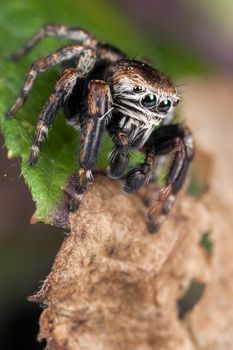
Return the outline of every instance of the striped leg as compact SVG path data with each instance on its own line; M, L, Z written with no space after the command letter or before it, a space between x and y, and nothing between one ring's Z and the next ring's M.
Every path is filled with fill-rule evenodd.
M8 118L13 117L21 106L23 105L29 93L33 86L33 84L39 73L45 72L56 65L61 64L62 62L70 60L74 58L78 59L81 54L82 58L84 54L85 58L88 52L89 57L95 60L95 50L89 47L84 46L80 45L69 45L59 50L54 53L42 58L38 60L33 63L29 72L26 77L25 83L22 90L20 91L19 95L14 104L10 107L5 116ZM83 53L86 52L86 55Z
M111 97L110 88L106 82L98 80L92 80L89 84L87 102L87 111L86 120L82 130L82 135L79 156L80 169L78 173L78 180L75 189L75 196L70 200L69 207L70 212L78 209L84 194L88 186L93 180L92 172L95 168L101 140L103 135L108 118L110 118L110 113L112 101Z
M67 39L76 41L78 43L90 46L95 47L96 43L95 37L91 34L83 29L79 28L74 28L63 25L52 24L48 24L44 26L36 33L33 36L21 49L9 56L9 59L16 61L22 57L34 47L39 41L45 37L54 37Z
M39 117L34 140L32 147L30 156L28 162L30 166L34 165L37 162L41 145L44 141L45 137L48 132L48 127L53 123L57 110L61 105L64 100L66 100L71 93L76 83L78 78L80 77L80 73L76 69L72 68L64 71L60 79L56 82L53 94L49 98L42 111Z
M192 134L189 130L178 125L170 125L168 126L164 126L154 132L145 146L145 148L158 155L162 155L167 153L174 149L175 153L165 181L165 185L160 191L158 199L149 212L148 216L150 221L149 226L150 231L157 231L169 212L174 202L176 194L179 192L184 182L189 166L194 154L194 150Z

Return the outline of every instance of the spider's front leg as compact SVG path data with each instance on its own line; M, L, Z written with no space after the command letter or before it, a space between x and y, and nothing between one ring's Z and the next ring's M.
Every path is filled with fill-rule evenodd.
M165 181L165 186L160 190L159 197L149 212L148 216L150 221L149 224L149 230L152 232L158 231L167 214L168 214L175 200L175 196L179 191L183 185L190 162L193 157L194 151L192 135L189 130L178 125L166 125L154 131L142 149L146 153L146 157L144 163L136 165L128 174L124 188L126 192L131 193L136 191L145 184L146 181L150 178L156 156L166 155L175 149L175 153L167 175Z
M95 168L96 163L101 141L108 120L110 116L112 101L110 89L106 82L99 80L91 80L88 87L87 108L87 113L82 130L82 135L79 156L79 161L80 167L77 178L77 183L75 186L75 194L69 203L68 207L70 211L74 211L78 209L84 194L88 186L93 180L92 172Z
M149 228L152 231L158 231L166 216L169 212L175 200L175 196L180 190L185 180L190 163L194 155L194 149L192 133L190 131L187 127L183 127L179 125L167 125L169 126L164 126L152 133L150 138L145 145L145 152L152 152L156 155L164 155L174 150L175 152L172 161L165 179L165 184L160 191L158 199L152 207L148 214L149 221L150 219Z

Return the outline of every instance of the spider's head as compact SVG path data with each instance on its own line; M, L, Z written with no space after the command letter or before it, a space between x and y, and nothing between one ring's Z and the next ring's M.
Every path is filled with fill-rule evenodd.
M111 82L113 101L115 108L122 113L141 122L149 127L159 125L161 121L174 111L175 106L179 103L179 98L176 90L169 78L147 64L142 62L126 60L123 60L113 67Z

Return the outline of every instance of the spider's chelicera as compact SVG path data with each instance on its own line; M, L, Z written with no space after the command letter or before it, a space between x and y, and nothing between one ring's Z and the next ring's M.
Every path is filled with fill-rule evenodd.
M7 118L13 117L25 101L38 75L59 64L61 68L61 75L39 117L36 132L29 159L29 165L34 165L38 159L40 147L55 117L58 108L62 108L66 117L71 124L80 129L81 135L81 143L78 157L80 168L77 175L77 183L74 194L69 202L69 208L72 212L77 209L88 186L93 180L92 172L95 168L101 140L105 130L109 133L115 146L110 156L107 174L112 178L120 178L124 176L127 170L129 161L129 150L137 149L145 154L145 159L143 163L135 165L126 175L124 190L129 193L135 192L152 178L156 170L156 157L165 155L174 150L174 155L165 180L165 184L161 189L157 200L149 211L150 229L157 230L172 206L176 194L180 189L184 181L189 164L193 157L193 148L192 135L188 128L177 124L170 124L175 112L175 108L179 101L179 96L176 89L170 79L147 63L129 59L124 53L110 45L99 42L91 33L79 28L72 28L61 25L48 24L44 27L20 50L10 57L16 61L34 47L43 37L48 36L63 38L73 40L75 44L63 47L55 52L34 62L26 77L25 83L16 101L6 114Z

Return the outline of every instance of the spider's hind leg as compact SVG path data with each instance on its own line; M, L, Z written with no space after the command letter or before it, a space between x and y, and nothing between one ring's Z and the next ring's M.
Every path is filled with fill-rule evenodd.
M31 68L26 76L26 79L24 85L17 98L15 102L9 109L6 113L5 117L10 118L14 116L18 110L24 103L28 95L31 90L36 79L39 74L44 72L57 65L70 60L75 59L81 63L89 57L89 63L86 69L91 69L95 61L96 57L96 51L92 48L87 46L77 45L70 45L60 49L53 53L36 61L32 64Z
M95 37L90 33L83 29L79 28L75 28L69 27L65 25L51 24L47 24L41 28L38 32L34 34L28 42L20 49L16 52L10 55L8 58L14 61L16 61L20 59L45 37L51 37L62 38L75 41L78 43L88 45L95 47L97 42Z
M31 150L31 152L28 163L32 166L37 162L39 154L40 147L44 140L46 135L47 135L49 126L53 123L57 110L60 107L64 100L66 100L71 93L73 89L77 82L77 80L80 76L80 73L75 70L77 69L66 69L63 73L60 79L56 82L53 94L49 97L48 101L45 105L39 117L34 140Z

